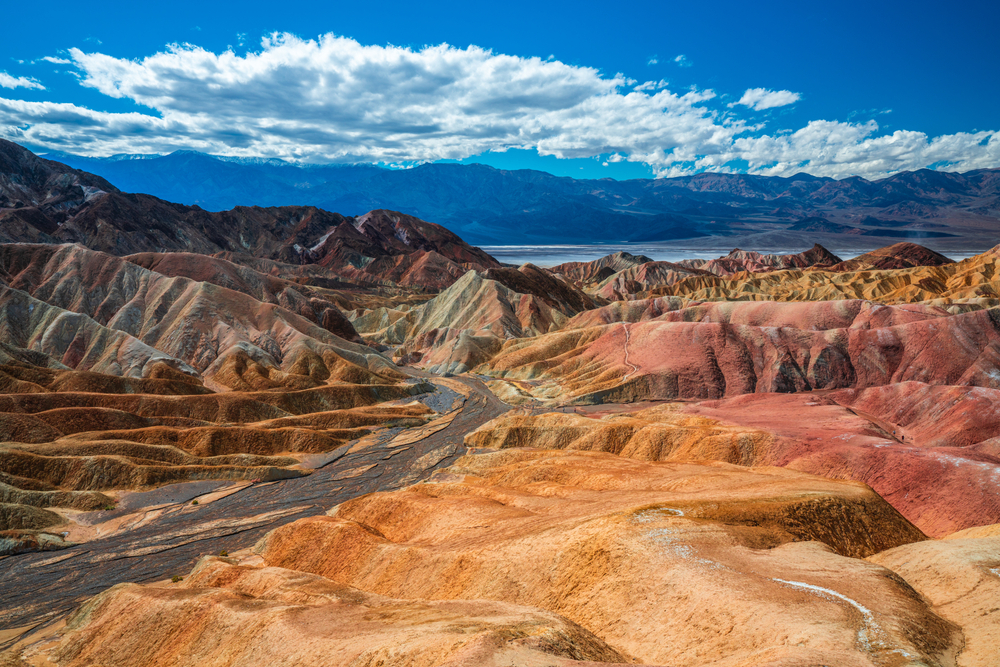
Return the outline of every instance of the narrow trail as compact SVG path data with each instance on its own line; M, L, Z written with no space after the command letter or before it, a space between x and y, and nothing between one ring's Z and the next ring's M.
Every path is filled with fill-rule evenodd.
M638 367L630 363L629 358L629 351L628 347L630 340L630 333L626 324L622 322L626 337L624 345L625 364L631 367L631 370L622 378L622 383L626 382L630 376L634 374L638 371Z
M448 425L417 440L402 442L395 437L407 434L405 429L391 429L364 448L354 448L355 440L336 451L344 453L304 477L252 485L202 506L191 506L189 499L162 505L163 488L149 495L157 507L129 509L144 518L150 511L163 513L150 521L139 520L109 534L61 551L30 553L0 558L0 629L17 630L0 635L0 652L30 630L67 614L82 601L120 582L142 583L186 574L201 556L250 547L269 531L300 518L323 514L336 504L367 493L397 489L426 479L436 470L449 465L465 453L464 435L509 409L480 381L471 377L454 377L469 393Z

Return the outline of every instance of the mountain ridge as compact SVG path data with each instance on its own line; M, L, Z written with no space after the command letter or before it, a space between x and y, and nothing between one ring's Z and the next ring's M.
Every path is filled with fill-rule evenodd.
M668 179L578 180L533 170L502 170L482 164L429 163L398 170L373 165L299 165L278 159L225 158L182 150L160 157L129 159L52 156L107 178L126 191L146 192L171 201L196 204L211 211L237 206L307 204L353 216L382 207L440 223L474 244L699 241L711 237L747 237L779 230L803 243L872 235L879 239L941 239L936 242L951 247L992 248L1000 214L1000 170L973 170L964 174L927 170L900 173L872 182L856 176L839 180L802 173L788 177L710 173ZM811 217L826 217L833 230L814 240L810 230L788 230L788 224ZM950 229L931 230L929 220L943 220ZM895 232L865 219L895 223Z

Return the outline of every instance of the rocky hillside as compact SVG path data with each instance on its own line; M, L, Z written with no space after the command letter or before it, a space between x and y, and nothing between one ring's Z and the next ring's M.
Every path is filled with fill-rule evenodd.
M486 269L500 266L491 256L469 245L445 227L392 211L376 210L354 219L311 206L239 207L217 213L165 201L149 195L123 193L99 177L39 158L14 143L0 141L0 242L78 243L88 248L116 255L156 252L226 253L234 259L247 257L297 264L319 264L327 273L355 282L423 287L436 290L451 284L470 267Z

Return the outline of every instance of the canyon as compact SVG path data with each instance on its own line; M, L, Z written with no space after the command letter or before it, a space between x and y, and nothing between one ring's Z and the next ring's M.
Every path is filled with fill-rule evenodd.
M554 266L505 265L440 224L381 207L349 217L313 206L239 207L215 212L120 190L105 179L0 141L0 665L578 665L733 667L802 665L988 667L1000 656L1000 240L993 213L948 190L974 187L977 200L994 196L995 172L911 174L879 183L794 179L783 185L833 208L851 198L912 212L935 192L937 206L965 206L954 228L970 225L994 247L959 261L900 237L846 261L818 242L788 255L736 249L715 258L665 262L627 253ZM693 193L735 188L772 210L781 193L752 178L723 180L707 174L682 184ZM800 237L828 238L831 220L806 217L786 225Z

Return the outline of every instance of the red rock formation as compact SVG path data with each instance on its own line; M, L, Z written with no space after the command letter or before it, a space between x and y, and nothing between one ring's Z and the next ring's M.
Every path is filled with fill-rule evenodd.
M687 277L698 275L709 275L705 270L690 268L670 262L656 262L652 261L625 269L605 279L595 289L596 294L607 299L626 299L637 293L649 291L653 287L673 284Z
M902 242L862 254L852 259L829 266L826 270L835 271L886 270L910 268L920 266L942 266L954 262L941 254L917 244L906 242Z
M944 317L932 310L899 315L904 324L894 324L895 319L865 313L862 327L816 330L810 327L841 324L845 318L837 313L838 305L794 306L769 305L760 312L766 321L754 320L753 309L700 309L701 314L729 312L749 316L751 324L733 324L728 321L647 321L632 325L616 324L556 332L530 339L511 341L483 369L497 377L541 381L538 397L568 399L578 403L681 398L717 398L755 392L787 392L854 387L864 388L914 380L931 384L1000 387L1000 326L993 311L979 311ZM776 322L768 312L788 312L790 320ZM662 316L679 319L684 310ZM830 320L824 324L814 318L819 313Z
M570 262L550 267L551 272L562 274L582 286L601 282L618 272L653 261L651 258L641 255L636 256L626 252L617 252L589 262Z
M735 249L723 257L711 260L684 260L678 264L683 267L697 269L720 276L726 276L742 272L758 273L791 268L826 267L842 261L817 243L809 250L800 253L783 255L763 254L758 252Z

